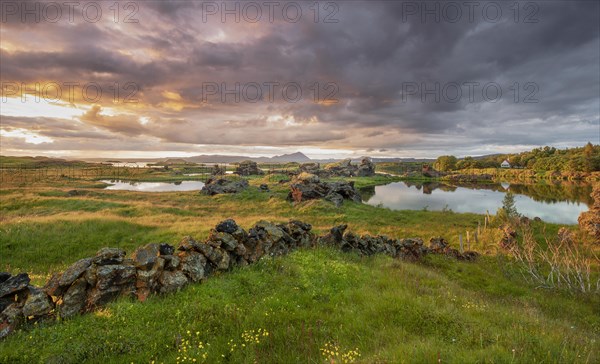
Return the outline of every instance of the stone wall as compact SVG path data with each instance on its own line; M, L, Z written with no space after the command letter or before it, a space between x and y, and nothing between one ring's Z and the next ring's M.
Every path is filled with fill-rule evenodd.
M311 231L312 225L291 219L286 225L260 221L247 231L237 225L235 221L229 219L221 222L212 230L205 241L199 242L188 236L183 238L177 247L166 244L148 244L139 248L128 258L125 251L115 248L103 248L94 256L77 261L61 273L54 274L43 288L31 286L28 274L24 273L13 276L7 273L0 273L0 338L6 337L24 322L57 317L66 318L94 310L119 297L125 296L144 301L150 294L163 294L177 291L188 284L201 282L216 272L227 271L236 266L243 266L254 263L263 257L282 255L299 248L323 245L338 247L343 251L350 251L365 255L384 253L396 258L414 261L429 253L444 254L460 259L472 260L477 256L474 252L460 253L452 248L441 238L432 239L428 248L420 238L394 239L383 236L359 236L346 231L347 225L334 226L325 236L315 236Z

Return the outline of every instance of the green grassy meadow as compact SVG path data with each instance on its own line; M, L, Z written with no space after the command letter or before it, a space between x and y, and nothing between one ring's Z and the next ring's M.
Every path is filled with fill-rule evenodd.
M471 248L485 254L475 263L460 262L441 256L429 256L421 262L409 263L383 256L361 257L323 247L298 251L284 257L273 258L211 278L199 285L190 285L179 293L152 298L143 303L122 299L97 312L62 322L43 322L28 326L0 343L0 363L168 363L185 362L242 363L594 363L600 361L600 297L596 294L580 294L539 289L523 280L510 258L498 252L498 230L490 227ZM178 243L185 234L202 240L219 221L233 217L246 230L259 220L283 222L293 218L311 223L316 233L323 233L336 224L346 223L351 231L361 234L430 238L441 235L458 248L458 235L474 231L484 218L476 214L461 214L450 211L397 211L346 201L340 209L325 201L310 201L294 204L285 200L289 188L272 176L250 178L249 190L235 195L205 196L197 192L175 192L153 193L101 190L97 180L62 179L28 186L10 185L0 187L0 270L29 272L34 283L41 286L52 272L61 270L80 258L92 255L102 246L120 247L131 253L136 246L151 242ZM556 234L561 225L531 222L537 240ZM391 181L394 177L354 178L358 188ZM267 182L272 192L259 192L258 185ZM74 188L80 191L76 196L67 193Z

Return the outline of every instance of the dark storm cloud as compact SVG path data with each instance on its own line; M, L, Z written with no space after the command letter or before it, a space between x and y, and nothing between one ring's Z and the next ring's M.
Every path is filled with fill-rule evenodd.
M598 1L520 2L517 22L513 3L499 2L503 16L493 22L482 13L490 2L475 2L474 17L471 21L463 4L461 18L452 23L442 14L438 23L430 15L408 14L408 6L444 6L445 2L358 1L335 2L339 8L335 15L336 23L323 23L322 18L327 12L321 8L321 21L315 22L307 3L302 3L303 15L297 23L286 22L276 10L276 22L221 21L220 13L203 22L201 1L139 2L139 24L78 23L73 25L55 24L45 26L8 21L3 37L16 48L6 47L0 51L2 80L16 81L55 80L73 81L134 82L140 87L141 106L133 112L152 121L142 126L136 117L107 117L98 109L79 120L87 125L120 135L144 135L177 144L292 145L332 146L392 153L399 149L430 150L428 143L436 143L435 148L461 151L464 144L501 145L583 144L589 140L599 144L600 48ZM219 98L203 103L206 81L233 88L236 83L295 82L302 85L303 101L296 103L287 102L279 96L272 102L221 102ZM322 86L331 81L339 88L334 96L338 103L314 103L311 87L316 81ZM453 89L458 84L463 95L451 103L443 92ZM423 87L437 89L439 101L430 93L423 102ZM503 93L493 102L484 99L494 94L497 85ZM56 48L39 45L44 38ZM492 83L495 87L484 92L483 87ZM320 89L321 102L327 91ZM100 107L112 107L106 101Z

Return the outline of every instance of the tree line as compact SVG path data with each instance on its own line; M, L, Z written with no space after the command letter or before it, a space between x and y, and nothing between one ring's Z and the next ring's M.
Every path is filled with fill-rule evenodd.
M600 171L600 145L594 145L588 142L585 146L581 147L562 149L547 146L533 149L534 150L511 154L503 154L480 157L474 157L468 156L461 159L451 155L439 156L434 164L435 169L441 171L451 171L465 169L498 168L504 160L508 160L512 168L524 168L542 172L550 171L563 172L587 172Z

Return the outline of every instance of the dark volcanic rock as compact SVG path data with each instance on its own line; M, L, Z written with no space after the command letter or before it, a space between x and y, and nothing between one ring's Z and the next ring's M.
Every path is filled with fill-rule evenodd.
M188 282L188 280L184 273L180 271L164 271L160 277L159 281L161 286L160 291L162 293L166 293L173 292L177 291L185 286Z
M354 182L347 182L343 181L335 182L322 182L318 176L305 173L301 173L290 185L291 190L288 195L287 199L291 202L294 198L294 193L299 193L302 201L313 199L325 199L331 201L339 207L345 199L357 202L361 202L361 198L359 193L354 186Z
M216 226L215 230L218 232L222 232L231 234L237 231L239 227L238 226L236 222L232 219L227 219L222 221Z
M162 243L159 245L159 249L160 255L173 255L175 251L175 250L174 246L172 246L166 243Z
M74 282L69 288L64 295L62 299L62 303L59 307L61 317L66 318L71 317L84 311L86 303L86 295L87 283L84 277L81 277Z
M361 160L361 162L358 167L356 172L357 176L362 177L371 176L375 175L375 166L372 162L370 158L366 157Z
M86 258L78 261L65 270L60 278L58 282L59 286L69 286L78 278L88 269L92 262L92 258Z
M97 278L97 282L96 287L101 290L106 290L113 286L132 284L135 280L136 272L135 268L133 266L119 265L106 265L98 268L96 274Z
M126 254L124 250L116 248L103 248L97 252L96 256L93 258L92 262L97 265L108 265L121 264L123 261Z
M151 269L154 265L160 253L159 244L151 243L146 245L135 250L132 256L135 266L140 269L147 270Z
M30 282L30 279L27 273L21 273L15 276L12 276L4 281L5 282L0 283L0 298L7 296L27 288Z
M263 171L258 168L258 164L257 163L250 160L246 160L239 163L238 167L236 168L235 173L241 176L259 175L263 175Z
M34 287L29 287L29 291L27 299L23 307L23 315L26 317L32 316L37 317L48 315L54 308L51 298L42 290Z
M198 282L202 280L205 276L205 267L207 263L207 259L201 254L197 252L193 251L183 252L179 255L181 262L181 271L188 277L191 282Z
M206 183L201 192L208 195L212 195L228 193L237 193L242 191L246 189L249 185L247 180L243 179L221 178L210 178Z
M9 279L11 276L11 274L7 272L0 272L0 283L2 283Z

